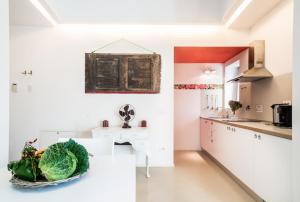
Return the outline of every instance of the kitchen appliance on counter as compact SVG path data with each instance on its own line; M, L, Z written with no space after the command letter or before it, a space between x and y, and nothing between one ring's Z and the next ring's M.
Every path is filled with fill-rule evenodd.
M292 127L292 105L286 104L274 104L271 106L273 110L273 125L281 127Z

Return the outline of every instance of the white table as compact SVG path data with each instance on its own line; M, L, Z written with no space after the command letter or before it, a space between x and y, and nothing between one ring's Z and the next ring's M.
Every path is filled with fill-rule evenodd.
M37 190L24 190L16 188L8 181L11 177L10 172L3 168L0 171L0 201L7 202L101 202L99 201L108 202L136 202L136 176L135 159L134 155L122 155L120 156L101 156L91 158L90 163L90 168L87 174L83 177L72 182L53 187L48 187Z
M150 178L150 170L149 172L150 164L150 160L151 154L150 149L149 132L149 128L145 127L133 127L128 129L124 129L121 127L99 127L92 130L92 134L93 138L96 138L102 135L112 137L114 142L121 143L129 142L132 146L135 151L138 151L144 153L146 158L146 176Z

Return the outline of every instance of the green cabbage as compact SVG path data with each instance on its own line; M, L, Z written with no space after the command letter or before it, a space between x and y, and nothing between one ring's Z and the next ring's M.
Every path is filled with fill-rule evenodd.
M84 146L81 145L75 142L75 141L71 139L67 142L65 142L65 148L73 153L76 157L78 161L77 167L74 173L75 175L77 174L81 174L85 172L86 172L89 167L89 160L88 153Z
M49 181L53 181L65 179L69 177L73 174L76 169L78 160L77 160L76 156L72 152L65 148L65 143L57 143L53 145L49 146L43 155L42 155L38 165L44 177Z

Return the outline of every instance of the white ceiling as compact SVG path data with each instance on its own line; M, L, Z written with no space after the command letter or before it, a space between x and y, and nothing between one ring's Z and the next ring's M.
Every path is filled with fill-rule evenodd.
M246 29L253 26L254 24L264 16L271 10L279 3L283 1L284 0L263 0L265 1L259 0L252 0L252 1L247 8L239 17L231 26L233 28L242 29Z
M47 4L51 14L54 14L59 24L91 24L95 23L102 24L220 24L224 15L237 0L39 0ZM50 25L44 18L31 4L29 0L10 0L11 24L16 25Z
M51 23L45 18L43 16L30 2L29 0L9 0L10 14L10 24L13 25L24 25L43 26L51 26Z

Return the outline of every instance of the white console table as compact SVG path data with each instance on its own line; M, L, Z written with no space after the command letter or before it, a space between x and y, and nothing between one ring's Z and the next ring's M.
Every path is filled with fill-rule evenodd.
M150 173L149 169L150 165L150 159L151 155L150 150L149 135L148 133L149 129L147 128L137 127L133 127L129 129L124 129L121 127L99 127L92 130L92 134L93 138L96 138L102 136L111 137L115 143L123 143L127 142L131 143L132 146L135 151L141 152L145 154L146 160L145 159L146 165L146 173L147 177L150 177Z

